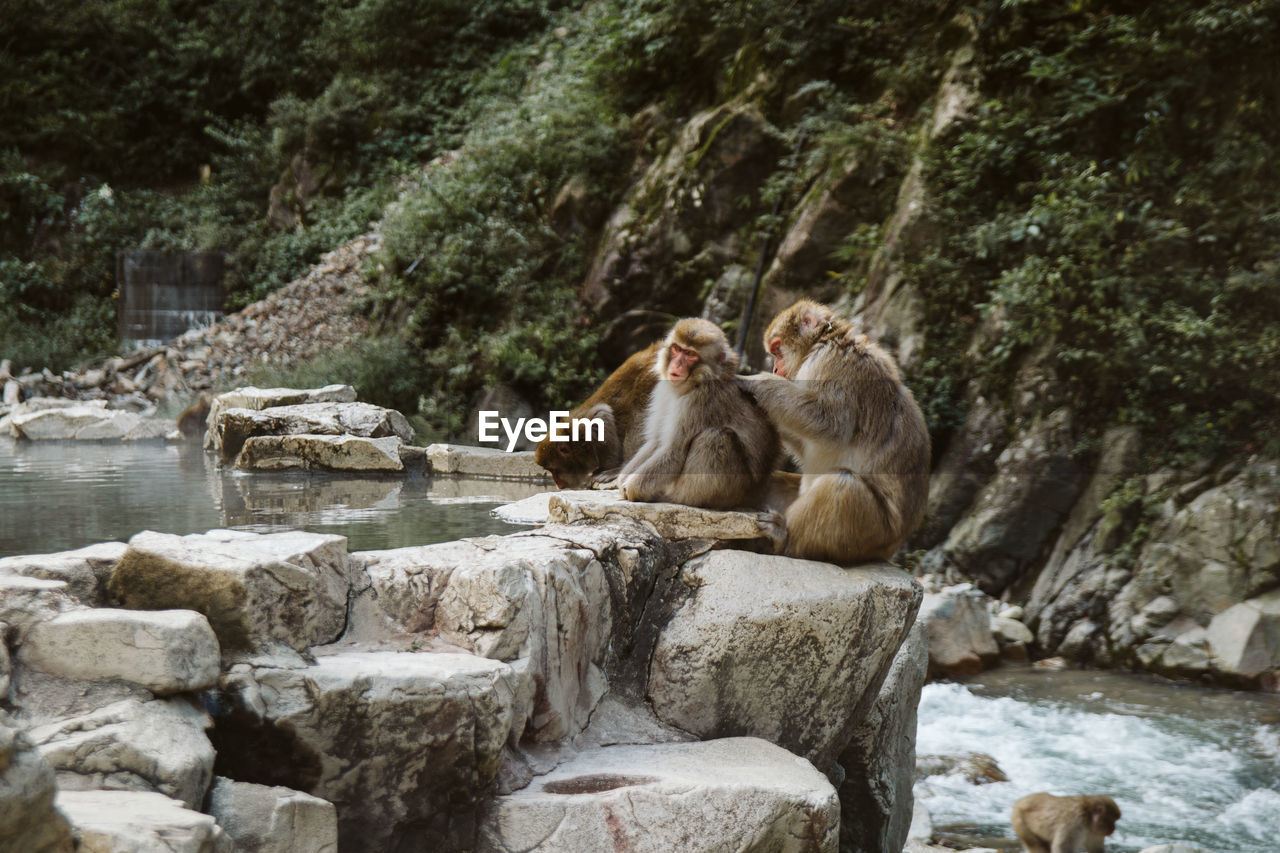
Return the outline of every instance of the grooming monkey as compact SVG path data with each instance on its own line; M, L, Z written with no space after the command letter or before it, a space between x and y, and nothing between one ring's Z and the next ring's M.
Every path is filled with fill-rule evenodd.
M586 440L553 442L548 437L538 443L535 454L536 463L548 471L559 488L584 488L609 482L616 478L620 466L635 454L641 443L644 412L657 379L654 368L661 342L657 342L627 358L587 400L570 413L570 418L600 418L605 424L603 441Z
M1011 823L1026 853L1104 853L1105 838L1113 833L1121 812L1114 799L1104 796L1055 796L1044 792L1028 795L1015 802L1012 810Z
M779 429L784 446L800 465L801 476L775 474L769 504L782 519L763 523L780 554L843 564L891 557L923 518L929 484L930 440L923 415L891 357L826 306L808 300L798 302L775 317L764 336L765 348L774 358L773 373L739 378Z
M625 499L636 501L667 501L718 509L755 504L762 498L779 453L778 435L766 416L736 384L737 359L720 328L709 321L691 318L679 321L660 346L654 368L656 383L644 418L644 444L622 470L618 481Z

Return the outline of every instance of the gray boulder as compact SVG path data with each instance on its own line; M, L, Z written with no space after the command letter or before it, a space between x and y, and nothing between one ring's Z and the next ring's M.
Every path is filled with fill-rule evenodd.
M105 602L106 587L111 573L126 549L126 544L119 542L106 542L70 551L36 555L25 555L0 558L0 576L13 575L66 582L66 593L82 605L99 606Z
M204 731L211 725L208 714L181 698L150 701L127 699L78 716L31 728L29 735L41 754L57 771L60 790L83 790L106 788L157 792L182 801L192 808L200 808L213 776L214 749Z
M929 639L929 672L932 677L976 674L999 658L1000 651L992 632L990 616L986 605L987 597L969 584L960 584L935 593L925 594L918 618L927 624Z
M218 777L209 794L208 811L235 845L236 853L338 853L337 812L332 803L291 789L235 781Z
M232 853L236 848L210 815L201 813L174 799L152 792L109 790L65 791L58 792L57 805L74 826L79 842L77 849L85 853Z
M74 843L67 821L54 807L56 788L54 770L4 711L0 711L0 850L35 853L73 853Z
M224 651L267 647L281 643L297 650L335 640L345 627L348 595L352 584L344 537L291 531L267 535L227 530L215 530L206 533L183 536L145 531L134 536L110 580L111 598L130 609L190 609L205 614Z
M744 735L762 737L811 760L818 768L827 770L848 741L855 726L866 717L914 619L922 592L908 574L890 566L873 564L845 570L825 563L721 550L684 565L679 578L693 592L661 631L653 654L647 694L659 719L704 738Z
M303 434L282 436L268 435L251 437L246 440L235 462L235 467L242 470L263 471L310 470L349 472L397 472L405 470L399 454L402 443L398 436L371 438L348 435L312 435Z
M160 695L201 689L215 684L220 670L220 652L217 639L203 615L187 610L150 611L120 610L103 608L68 612L32 627L19 651L19 662L38 671L65 678L95 681L117 679L136 684Z
M484 815L479 849L491 853L614 850L655 853L738 850L801 851L837 851L839 804L834 788L809 763L772 744L756 738L731 738L694 743L607 747L586 751L519 791L495 799Z
M247 440L255 436L310 435L350 435L372 438L396 436L405 444L412 443L413 431L404 416L393 410L366 403L350 402L346 403L309 403L261 409L225 408L210 416L209 434L213 440L206 439L206 446L218 452L223 463L231 463L236 459Z
M514 737L516 678L507 664L467 654L384 652L344 652L318 656L314 665L296 667L235 665L224 677L214 735L221 761L233 778L295 789L331 802L337 807L340 849L346 851L465 849L473 842L478 805L501 765L504 744Z

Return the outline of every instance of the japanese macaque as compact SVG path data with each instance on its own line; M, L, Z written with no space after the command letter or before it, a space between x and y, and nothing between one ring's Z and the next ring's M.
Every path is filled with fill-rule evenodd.
M801 476L776 474L768 498L773 517L762 522L780 554L847 565L869 559L889 559L923 519L929 485L930 439L923 415L891 357L827 307L802 300L779 314L765 331L764 346L774 359L773 373L739 378L780 431L783 444L799 465Z
M1026 853L1103 853L1105 838L1113 833L1121 812L1114 799L1104 796L1056 796L1043 792L1029 795L1018 800L1013 806L1011 818L1012 825Z
M654 368L656 383L645 416L643 445L623 468L618 481L625 499L636 501L668 501L716 509L753 505L761 501L779 453L778 436L766 416L736 384L737 359L719 326L703 319L685 319L678 322L660 346Z
M657 342L627 358L583 404L570 412L570 418L600 418L604 423L604 441L587 440L552 442L549 437L539 442L535 452L535 462L549 472L559 488L583 488L608 483L616 478L621 465L634 454L641 444L644 412L657 379L654 368L661 342Z
M177 426L180 432L187 438L201 437L205 432L208 418L211 408L211 397L208 392L201 392L197 400L181 412L177 419Z

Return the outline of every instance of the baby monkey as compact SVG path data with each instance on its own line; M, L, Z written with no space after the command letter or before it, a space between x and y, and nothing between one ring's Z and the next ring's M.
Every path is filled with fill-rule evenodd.
M738 361L720 328L709 321L691 318L679 321L662 343L653 367L658 379L645 414L644 443L620 473L619 483L624 499L635 501L668 501L715 509L754 505L761 500L780 451L778 435L765 415L735 382Z

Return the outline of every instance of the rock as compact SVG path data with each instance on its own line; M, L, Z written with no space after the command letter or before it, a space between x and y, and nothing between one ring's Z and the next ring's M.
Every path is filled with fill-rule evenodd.
M915 780L921 780L931 776L959 775L975 786L997 782L1006 782L1010 779L1001 769L993 757L984 753L966 752L952 755L920 755L915 760Z
M1211 651L1214 670L1229 678L1255 686L1263 685L1273 687L1280 684L1280 589L1248 600L1215 615L1204 634Z
M427 453L433 474L511 479L551 481L545 470L536 464L533 451L509 452L491 447L474 447L446 444L433 444L428 446Z
M397 472L405 469L399 455L401 439L396 436L369 438L347 435L303 435L255 436L247 439L235 461L235 467L242 470L266 471L305 470L372 472Z
M523 537L495 537L358 555L358 563L367 570L379 607L408 631L437 630L443 639L474 654L511 663L519 679L517 717L529 737L543 741L572 736L584 728L606 685L601 667L610 638L611 595L605 569L591 550L569 546L564 540L543 536Z
M296 791L281 787L270 787L218 777L209 794L208 810L229 838L234 841L236 853L338 853L337 811L331 802Z
M838 787L841 805L841 848L855 850L899 850L904 845L914 821L913 795L917 715L920 693L927 676L928 660L928 634L926 624L917 619L899 649L867 717L857 725L849 742L838 758L846 777Z
M961 584L936 593L926 594L917 618L926 622L929 633L929 677L967 675L976 674L999 657L999 650L991 630L991 621L985 605L985 596L968 584Z
M1034 636L1028 627L1017 619L998 616L991 619L991 629L998 643L1002 647L1012 645L1026 647L1031 645L1034 641Z
M349 403L312 403L272 407L260 410L237 408L222 408L210 413L209 430L212 440L206 439L206 447L218 451L223 464L235 460L247 440L255 436L306 435L350 435L371 438L395 436L408 445L413 440L413 430L400 412L366 403L353 402Z
M345 627L348 594L351 586L345 537L298 532L263 534L217 529L206 533L183 536L145 531L133 536L110 581L111 597L130 609L193 609L205 615L224 650L247 650L280 642L298 650L335 640Z
M109 790L65 791L58 792L57 804L75 828L79 841L78 850L84 853L231 853L236 848L210 815L200 813L171 798L152 792Z
M214 398L214 403L223 409L238 408L257 410L286 406L316 403L348 403L357 401L357 393L351 385L332 384L320 388L306 389L282 388L260 388L253 386L245 386L221 394Z
M11 683L11 675L12 665L8 647L3 638L7 631L7 626L0 622L0 699L8 700Z
M515 524L547 524L550 517L549 503L553 497L569 502L599 503L616 502L621 500L621 493L616 490L563 490L561 491L544 491L518 501L500 506L492 510L492 515L504 521Z
M341 851L464 849L472 843L479 803L500 767L504 743L513 738L515 675L506 664L466 654L349 652L317 656L315 665L293 668L237 664L224 678L214 736L222 765L233 778L296 789L332 802L337 807Z
M32 728L28 733L42 755L57 771L59 788L65 791L104 788L159 792L197 808L202 804L213 775L214 750L204 731L211 724L208 715L183 698L143 702L131 698L83 715Z
M107 583L111 573L126 549L125 543L108 542L70 551L39 555L29 555L0 558L0 576L13 575L65 582L67 594L80 604L93 607L104 603Z
M757 738L731 738L698 743L608 747L584 752L517 792L496 798L484 817L478 849L492 853L611 850L660 853L728 850L837 851L839 804L831 784L806 761Z
M1060 409L1036 424L1001 453L996 462L996 475L979 493L973 505L950 532L944 544L928 553L921 564L930 572L953 567L966 577L971 577L988 594L999 595L1039 558L1047 540L1064 521L1083 485L1083 475L1073 456L1076 443L1071 415L1068 409Z
M86 680L124 680L160 694L197 690L214 685L220 672L220 648L206 617L188 610L144 611L101 608L70 612L34 625L19 650L19 662L41 672L66 678Z
M1280 461L1263 461L1249 464L1221 484L1206 489L1155 525L1135 563L1135 571L1109 603L1105 618L1110 642L1125 655L1131 655L1174 618L1174 612L1191 618L1197 624L1206 628L1216 616L1248 600L1263 595L1280 584ZM1162 602L1156 611L1149 609L1157 599Z
M869 711L898 650L910 628L922 593L908 574L889 566L872 564L847 570L823 563L725 550L712 552L683 566L679 579L693 592L661 631L651 661L648 696L659 719L704 738L749 735L764 738L809 759L821 769L829 767Z
M53 806L56 790L54 770L34 747L28 737L16 728L9 715L0 710L0 849L17 853L71 853L76 848L67 821Z
M28 631L38 622L50 619L76 607L67 592L66 582L14 575L0 575L0 623L8 626L8 639L15 647L23 642Z
M574 493L555 493L548 499L548 518L550 522L569 524L587 521L594 522L625 518L638 521L650 527L659 535L668 539L702 538L726 541L762 540L766 538L758 522L759 512L713 510L672 503L651 503L622 501L614 490L589 492L587 497L580 498Z

